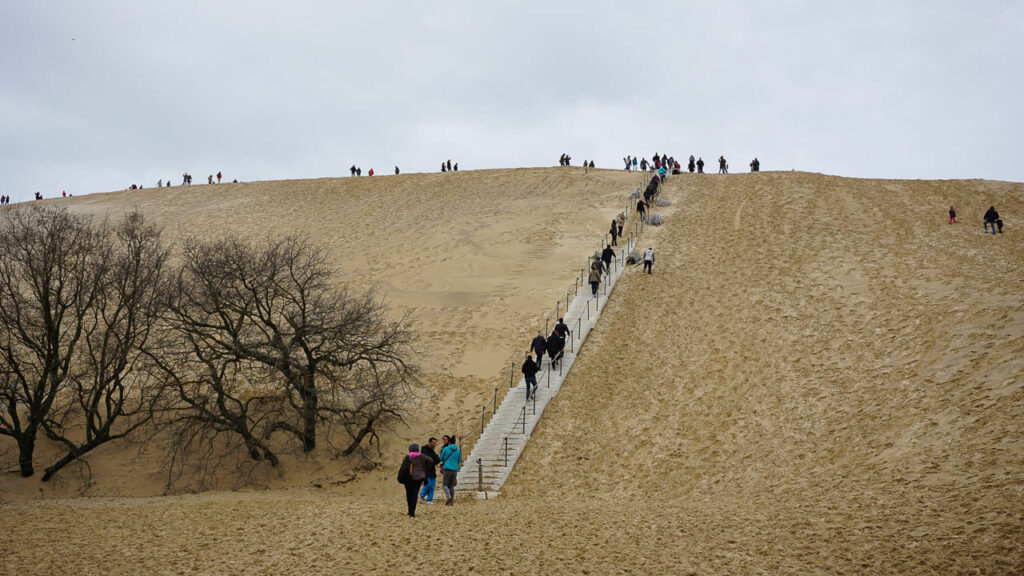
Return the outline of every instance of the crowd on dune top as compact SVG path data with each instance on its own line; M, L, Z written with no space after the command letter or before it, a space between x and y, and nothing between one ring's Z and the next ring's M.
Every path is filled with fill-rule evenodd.
M660 180L664 181L665 177L670 174L675 175L682 174L684 169L682 163L672 156L660 154L656 152L649 161L645 158L629 155L623 158L624 168L627 172L640 171L657 173ZM983 228L986 233L990 231L994 235L1003 233L1003 221L994 207L990 206L983 216ZM690 173L704 174L705 163L702 157L690 154L684 170ZM440 172L457 172L460 166L449 159L441 164ZM718 158L719 174L729 174L729 164L723 154ZM208 175L207 184L220 184L224 178L222 172ZM559 158L559 165L563 167L572 166L572 157L564 152ZM749 164L750 172L760 172L760 161L756 156ZM362 176L362 169L354 164L349 168L350 176L355 177ZM156 188L172 187L171 178L157 180ZM192 185L193 176L187 172L182 174L182 186ZM953 224L958 222L955 209L951 206L949 210L949 223ZM11 197L7 195L0 195L0 206L11 205ZM595 162L584 160L581 166L588 170L595 168ZM126 190L139 190L145 188L141 185L131 184ZM34 194L34 200L44 200L44 195L37 190ZM64 198L73 196L63 189L60 196ZM395 165L394 174L400 174L399 166ZM372 168L367 172L370 177L376 172ZM233 183L239 182L236 178Z

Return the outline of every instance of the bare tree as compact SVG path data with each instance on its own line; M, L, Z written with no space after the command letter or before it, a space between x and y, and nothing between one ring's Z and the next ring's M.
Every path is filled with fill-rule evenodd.
M94 275L99 292L84 316L84 333L68 379L67 391L59 396L48 418L42 421L48 436L64 445L67 452L46 470L42 480L47 481L61 468L104 443L127 436L149 421L162 395L161 377L147 363L152 351L158 354L165 344L154 340L154 328L166 304L165 286L168 251L161 243L159 229L146 224L142 215L136 212L126 216L113 230L114 242L106 257L101 274Z
M370 292L357 297L336 286L322 250L301 239L292 237L256 245L234 237L212 242L189 241L184 245L182 270L178 280L179 297L171 307L171 322L185 344L174 365L165 364L166 371L174 375L186 422L220 431L228 431L241 436L252 458L278 463L269 441L278 432L295 439L307 453L315 448L318 424L339 422L352 438L346 452L354 451L366 436L373 437L377 428L402 419L419 372L410 361L412 336L406 320L388 321L385 306Z
M37 433L44 424L58 395L65 387L72 368L72 360L87 325L89 313L102 289L97 279L103 275L108 251L103 232L95 229L87 218L70 214L64 210L34 206L29 208L6 211L0 223L0 244L5 252L0 265L0 434L12 437L18 444L20 472L25 478L34 474L33 458Z

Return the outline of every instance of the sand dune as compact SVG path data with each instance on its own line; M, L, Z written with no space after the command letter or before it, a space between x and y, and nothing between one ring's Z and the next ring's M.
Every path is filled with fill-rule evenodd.
M382 438L387 449L447 433L465 434L478 424L481 404L492 404L496 387L504 395L512 360L521 361L521 353L573 281L587 254L598 248L612 218L625 208L628 194L640 184L642 176L618 171L568 168L467 171L451 173L210 185L115 192L47 202L82 213L114 218L135 208L162 225L169 239L235 233L253 237L301 233L326 246L341 280L360 288L376 288L387 300L395 316L411 313L429 394L406 427ZM160 447L148 447L140 457L136 446L106 446L89 457L93 482L89 495L160 495L166 480ZM280 471L259 470L258 476L222 472L216 487L308 485L349 479L353 463L339 463L325 450L320 460L295 455ZM0 480L0 497L77 495L83 481L74 472L55 484ZM41 462L56 449L43 440L39 449Z
M1018 215L1024 213L1024 185L982 181L875 181L796 173L763 173L754 175L681 177L669 180L665 226L649 229L643 241L658 251L654 276L628 271L498 500L424 509L415 521L404 518L401 492L388 465L352 485L242 493L156 498L95 498L7 502L0 509L0 562L10 574L154 573L159 574L267 572L286 574L395 573L425 554L450 559L443 573L576 574L1008 574L1024 572L1024 249ZM491 226L470 227L462 232L457 270L483 279L446 284L423 271L425 295L410 285L394 291L396 305L433 312L421 325L428 340L441 343L467 325L481 332L532 318L519 307L540 306L572 278L577 254L543 253L542 264L519 259L527 251L478 240ZM548 207L537 234L569 251L584 249L618 208L620 192L635 181L625 174L528 170L493 174L508 183L506 198L475 201L481 212L492 209L506 236L529 236L538 198L564 195L588 206ZM386 281L413 280L421 247L451 245L414 237L360 244L355 233L342 246L383 246L380 256L403 273L364 255L351 257ZM438 362L431 369L460 389L486 395L493 373L465 371L455 378ZM430 422L473 410L449 389L422 414ZM508 287L531 287L536 264L557 280L513 301L492 296ZM983 234L980 215L992 203L1008 221L1005 235ZM275 218L267 206L265 223L227 223L259 232ZM578 232L564 231L562 220L589 220ZM962 223L946 225L945 210L955 204ZM477 347L467 338L443 353ZM296 183L309 195L325 182ZM321 473L330 479L339 473L324 462ZM506 326L509 343L525 336ZM476 309L444 310L454 301ZM508 264L490 269L491 256Z

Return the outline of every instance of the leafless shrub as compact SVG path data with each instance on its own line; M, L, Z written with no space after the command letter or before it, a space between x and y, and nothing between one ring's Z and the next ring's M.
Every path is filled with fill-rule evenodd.
M647 223L651 225L658 226L664 223L664 218L659 214L653 214L647 218Z
M655 202L656 205L660 207L667 207L672 205L671 201L667 199L662 198L658 198Z

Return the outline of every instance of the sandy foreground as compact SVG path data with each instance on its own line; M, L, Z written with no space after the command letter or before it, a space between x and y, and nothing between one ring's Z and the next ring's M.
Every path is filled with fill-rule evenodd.
M305 477L288 488L148 498L106 497L36 500L5 473L0 497L0 572L15 574L387 574L418 569L455 574L1010 574L1024 572L1024 247L1020 240L1024 185L981 181L875 181L795 173L685 176L669 180L665 226L648 229L643 240L658 252L654 276L628 271L498 500L421 508L416 519L405 518L402 488L390 478L401 453L386 455L387 465L351 484L311 488ZM406 223L364 245L354 231L338 249L355 268L386 282L425 282L441 295L474 283L449 279L460 265L466 277L482 276L478 310L417 298L414 286L396 294L395 305L436 313L421 322L425 340L460 343L455 356L468 357L489 327L539 318L518 308L534 297L539 308L573 281L575 262L602 233L637 177L604 171L586 175L553 169L457 174L508 182L506 197L465 201L493 212L492 226L470 227L461 244L406 230L431 221L451 236L467 224L457 217L424 217L434 202L393 207L385 213ZM420 412L419 421L471 418L474 402L461 397L487 394L504 369L467 359L457 377L450 362L424 361L434 375L452 374L451 385ZM334 219L257 203L237 208L247 219L226 225L259 231L279 220L324 231ZM166 208L167 221L212 226L218 217L196 199ZM464 251L436 278L415 264L453 245ZM981 231L981 214L994 203L1007 223L1006 234L994 237ZM573 199L566 208L536 206L541 199L562 193ZM552 281L528 296L538 265ZM505 327L508 342L528 337L531 331ZM962 223L948 226L945 211L956 205ZM538 230L547 243L515 245ZM564 231L562 220L585 220L578 231ZM330 478L341 473L322 461L318 473ZM452 194L482 195L482 182ZM348 228L365 214L342 210ZM303 182L305 198L323 181ZM554 243L573 253L541 252ZM493 294L508 292L520 300L501 300ZM473 338L457 336L466 325ZM317 213L333 204L319 200Z

